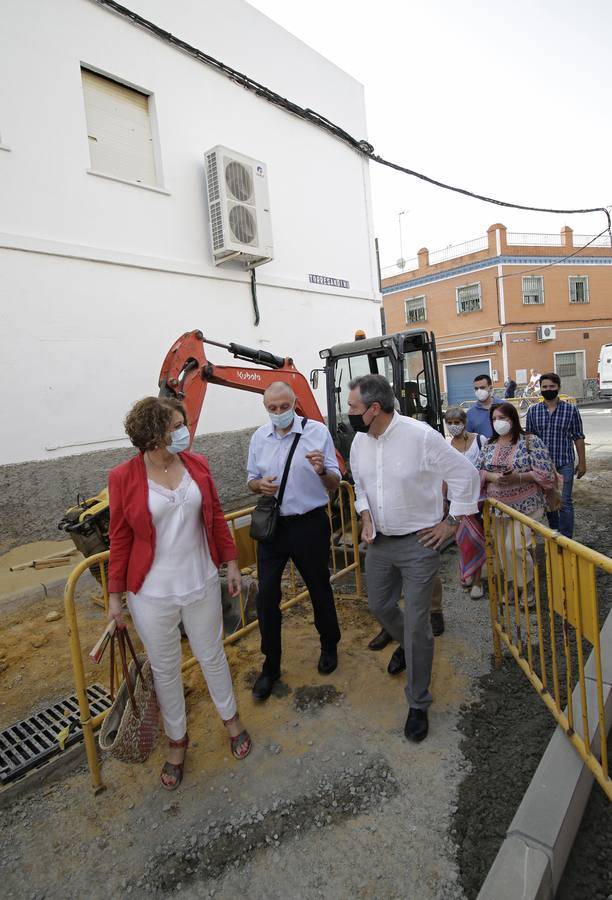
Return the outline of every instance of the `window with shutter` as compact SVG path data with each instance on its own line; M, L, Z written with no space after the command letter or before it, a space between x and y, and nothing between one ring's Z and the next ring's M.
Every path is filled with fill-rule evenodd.
M81 69L82 76L91 164L93 170L127 180L154 186L158 184L151 127L148 95L86 69Z
M589 301L588 276L569 276L569 299L570 303L588 303Z
M456 292L457 314L462 314L474 312L482 309L480 283L475 283L456 288Z
M577 371L577 354L574 352L569 352L567 353L555 353L555 359L556 373L562 378L576 377Z
M406 318L406 324L412 324L427 320L426 306L426 300L425 295L405 300Z
M528 305L540 305L544 303L544 293L543 276L524 276L522 280L523 304Z

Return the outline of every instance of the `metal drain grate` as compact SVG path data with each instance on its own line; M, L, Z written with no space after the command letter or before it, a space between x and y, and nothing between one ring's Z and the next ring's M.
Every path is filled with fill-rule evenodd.
M79 718L78 697L74 694L57 702L40 712L10 726L0 732L0 784L6 784L18 778L62 752L58 739L59 733L67 727L71 728L64 744L64 749L81 740L82 730ZM112 702L108 690L100 684L94 684L86 688L92 717L108 709Z

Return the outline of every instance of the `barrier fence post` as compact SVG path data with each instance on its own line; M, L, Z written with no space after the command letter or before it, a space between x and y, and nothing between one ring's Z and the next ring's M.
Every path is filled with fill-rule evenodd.
M492 531L491 527L492 523L492 514L488 503L484 503L484 512L485 547L487 562L487 571L489 604L493 642L495 667L500 669L501 663L501 643L499 633L497 627L497 613L498 609L497 588L495 577L494 555L493 550Z
M67 619L75 686L79 704L80 720L83 733L86 754L91 776L93 789L96 794L105 789L102 780L86 686L85 676L74 598L75 587L79 577L93 562L99 562L102 569L104 561L108 559L110 553L106 551L89 558L77 566L72 572L67 580L64 596L64 606Z

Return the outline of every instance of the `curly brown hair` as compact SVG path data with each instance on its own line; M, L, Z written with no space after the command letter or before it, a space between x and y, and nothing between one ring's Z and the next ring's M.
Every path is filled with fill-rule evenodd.
M186 411L184 405L179 401L173 398L145 397L134 404L128 413L124 421L125 430L133 445L142 452L153 450L161 443L170 426L173 412L178 411L182 413L184 424L188 424Z

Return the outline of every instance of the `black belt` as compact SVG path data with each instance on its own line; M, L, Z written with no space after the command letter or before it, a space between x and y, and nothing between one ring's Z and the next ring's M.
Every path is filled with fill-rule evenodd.
M282 521L287 521L301 519L318 514L326 510L327 508L326 506L322 506L313 509L301 514L280 515L279 518Z
M380 535L387 538L396 539L405 538L413 535L417 533L418 532L412 532L403 534L395 535L388 535L381 532L379 532Z

